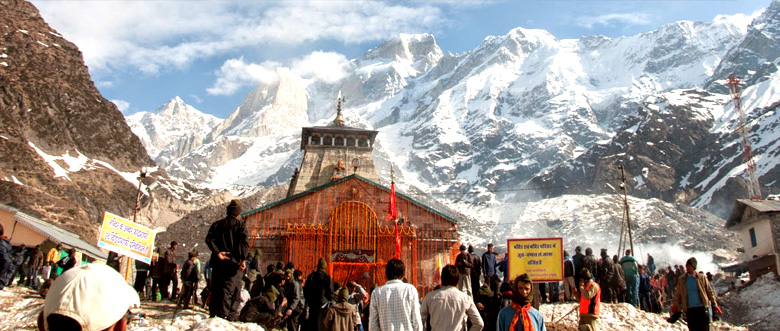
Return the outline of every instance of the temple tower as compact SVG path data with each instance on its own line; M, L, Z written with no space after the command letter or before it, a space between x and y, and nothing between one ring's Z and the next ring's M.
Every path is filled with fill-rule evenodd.
M355 174L375 182L379 182L372 156L374 142L378 131L350 127L346 126L342 113L342 103L344 99L339 94L336 117L329 126L306 127L302 128L301 147L304 151L304 156L300 168L295 171L291 181L287 196L303 192L346 176Z

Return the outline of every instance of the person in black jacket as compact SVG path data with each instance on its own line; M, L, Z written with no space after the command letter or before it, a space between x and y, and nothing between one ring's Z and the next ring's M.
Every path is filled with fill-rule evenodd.
M473 298L472 282L471 277L471 269L473 266L471 255L466 252L466 245L460 245L459 249L461 253L457 255L455 265L458 269L459 275L458 289L464 292L469 296Z
M572 301L576 300L576 287L574 275L574 265L572 260L569 255L568 251L564 251L564 291L565 295L564 297L566 301Z
M585 256L583 259L583 268L587 268L591 275L591 279L594 280L598 279L599 275L598 274L598 261L593 254L592 248L587 247Z
M148 297L144 293L144 291L150 268L150 264L148 264L140 260L135 260L136 276L134 284L134 289L143 297Z
M327 271L327 261L323 258L319 258L318 263L317 270L313 272L307 277L304 288L304 297L309 306L309 317L306 323L306 327L301 328L307 330L319 330L323 329L323 322L326 311L321 308L329 301L330 301L333 295L333 283L331 278Z
M66 256L61 258L57 263L57 264L62 270L61 274L62 274L71 269L75 266L76 262L75 255L76 251L75 248L71 248L67 251L68 255Z
M287 301L279 290L283 285L283 279L280 274L274 273L267 281L266 287L261 294L250 299L243 308L240 313L239 320L245 322L253 322L258 324L266 330L278 330L279 325L283 323L284 317L283 311L287 304Z
M108 254L106 265L110 266L112 268L118 272L120 272L121 260L121 255L117 254L116 252L110 251Z
M194 288L197 284L199 277L197 268L194 262L197 258L197 253L193 252L188 252L188 259L183 266L180 276L183 284L182 291L178 301L177 306L183 306L184 309L189 309L189 303L194 291Z
M305 309L305 302L303 288L301 282L303 279L302 271L298 270L287 269L286 274L291 277L286 281L285 288L285 298L288 299L288 305L285 311L285 326L288 331L297 331L300 317Z
M580 278L579 280L579 275L581 270L584 266L584 256L581 251L581 247L580 246L576 246L575 250L575 254L572 258L572 261L574 265L574 272L575 284L579 284ZM574 285L577 286L579 285Z
M601 248L601 259L598 270L598 277L596 280L601 287L602 292L601 295L601 302L612 303L616 302L617 292L612 283L612 281L615 276L614 274L615 270L612 259L608 254L607 249Z
M471 280L472 294L476 294L478 292L481 285L482 265L481 259L478 255L474 253L474 248L471 244L468 247L468 252L471 257L472 266L471 271Z
M241 212L240 206L236 200L232 200L227 208L227 217L212 224L209 230L205 240L212 253L210 261L212 272L211 300L209 304L210 317L219 317L229 320L235 320L238 314L239 294L242 287L243 272L246 268L246 259L249 249L248 236L244 220L239 219Z

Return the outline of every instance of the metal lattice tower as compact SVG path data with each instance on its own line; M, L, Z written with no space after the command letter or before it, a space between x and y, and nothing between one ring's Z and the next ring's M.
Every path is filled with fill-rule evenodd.
M752 147L748 136L749 132L749 128L741 104L741 90L739 84L742 81L733 74L731 74L728 79L727 85L729 86L735 109L738 115L738 124L737 131L741 138L742 155L745 166L745 172L748 178L748 188L750 199L762 199L760 185L756 173L756 165L753 159Z

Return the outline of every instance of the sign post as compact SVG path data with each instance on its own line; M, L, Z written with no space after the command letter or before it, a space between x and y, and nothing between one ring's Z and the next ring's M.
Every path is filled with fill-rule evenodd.
M137 223L130 221L108 212L105 212L98 242L98 246L125 256L148 263L151 263L154 241L156 233L151 229Z
M525 273L535 282L554 282L563 280L563 239L559 237L557 238L541 238L507 239L507 253L509 257L508 266L510 280L518 276Z

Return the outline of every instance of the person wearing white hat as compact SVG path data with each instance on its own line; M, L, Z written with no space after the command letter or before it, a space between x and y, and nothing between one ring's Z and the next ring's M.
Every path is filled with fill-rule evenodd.
M109 266L100 264L90 264L76 267L69 270L58 277L51 287L46 297L43 309L38 318L38 330L43 331L77 330L86 331L123 331L127 329L127 317L130 308L138 307L140 303L138 294L131 286L127 284L122 276Z

